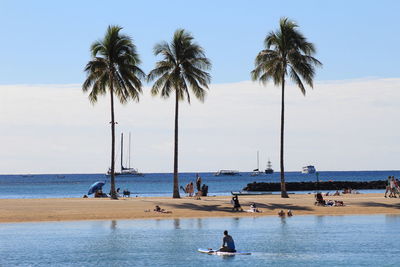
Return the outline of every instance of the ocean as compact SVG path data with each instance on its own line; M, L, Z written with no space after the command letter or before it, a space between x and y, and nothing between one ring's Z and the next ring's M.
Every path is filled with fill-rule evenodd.
M400 216L392 215L344 216L295 216L286 218L272 217L179 219L169 220L127 220L29 223L12 223L0 224L0 266L228 266L386 266L399 266L398 243ZM231 256L227 257L198 253L197 248L218 248L222 242L223 232L226 228L233 237L238 251L252 252L252 255Z
M102 191L109 192L110 188L109 178L102 174L37 174L33 175L0 175L0 198L64 198L81 197L88 192L90 185L97 181L107 181ZM116 186L122 190L127 189L132 192L132 196L171 196L173 187L172 180L173 175L170 173L147 173L142 177L116 177ZM202 178L203 183L209 185L209 195L230 195L230 191L235 191L242 190L247 184L255 181L260 182L280 182L280 174L276 173L268 175L256 176L251 176L251 173L240 173L240 176L214 176L214 173L204 172L199 174ZM361 181L386 180L389 175L399 177L400 171L321 171L319 174L319 181ZM286 182L316 181L316 174L302 174L299 172L288 172L285 174ZM191 181L195 182L196 173L179 173L179 179L180 185L184 186ZM382 190L366 190L363 192L382 192ZM306 192L296 192L299 193L308 193Z

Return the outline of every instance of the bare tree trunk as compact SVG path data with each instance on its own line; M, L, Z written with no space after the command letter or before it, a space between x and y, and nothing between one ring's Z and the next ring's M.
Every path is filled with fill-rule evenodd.
M173 198L180 198L179 190L178 173L178 118L179 104L179 100L177 90L176 92L175 112L175 121L174 150L174 163L173 192Z
M115 188L115 128L114 109L114 103L113 88L112 81L110 86L111 104L111 133L112 137L111 148L111 199L118 199Z
M286 187L284 173L284 103L285 83L285 77L283 73L282 82L282 90L281 109L281 127L280 146L280 166L281 186L281 197L283 198L287 198L289 197L286 191Z

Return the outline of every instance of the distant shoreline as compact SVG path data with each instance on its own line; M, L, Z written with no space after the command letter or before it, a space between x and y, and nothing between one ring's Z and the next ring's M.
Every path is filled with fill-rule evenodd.
M283 210L287 212L290 208L294 215L355 215L378 214L395 214L400 215L400 200L396 198L384 198L383 194L376 193L368 194L350 194L339 196L325 196L325 200L342 200L346 206L342 207L323 207L314 205L314 196L310 194L301 194L291 195L289 199L283 199L278 195L248 196L240 196L239 199L243 209L248 210L251 203L255 202L262 213L238 212L232 212L231 196L204 197L200 200L185 197L180 199L173 199L169 197L153 197L121 198L120 200L71 198L67 199L0 199L0 223L29 222L62 221L101 220L163 219L186 218L231 217L277 216L278 211ZM153 211L156 205L173 213L161 213Z
M106 173L98 172L88 173L84 172L86 173L17 173L13 174L7 173L0 174L0 176L28 176L49 175L102 175L106 176ZM400 170L317 170L317 172L321 173L342 172L400 172ZM204 173L213 174L219 171L217 170L213 170L215 171L183 171L178 173L181 174L189 174ZM170 172L141 172L145 175L152 174L174 174ZM300 175L301 171L299 170L293 170L291 171L285 171L285 173L299 173ZM250 171L239 171L239 173L252 173L252 171L248 170ZM280 174L279 170L275 170L274 174ZM306 174L309 175L314 175L315 177L315 174Z

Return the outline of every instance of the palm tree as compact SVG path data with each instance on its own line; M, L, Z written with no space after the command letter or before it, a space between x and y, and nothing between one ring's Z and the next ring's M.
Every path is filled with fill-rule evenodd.
M82 91L86 92L90 89L89 99L92 104L96 103L99 95L105 95L109 90L111 103L111 135L112 139L111 146L111 199L117 199L117 195L115 189L115 132L114 105L114 94L123 105L129 100L139 101L139 95L142 91L142 86L141 79L144 79L146 75L138 66L140 62L135 46L130 37L119 33L122 27L116 26L109 26L103 39L95 42L91 45L91 49L92 60L87 63L85 70L87 77L82 87Z
M205 53L202 47L193 42L193 36L182 29L175 30L171 43L163 42L155 45L154 50L155 56L160 55L164 58L156 63L156 67L149 73L148 78L149 81L157 79L153 85L151 91L153 96L160 94L162 98L168 98L175 90L175 125L174 148L174 165L173 188L173 198L180 198L178 183L178 121L179 101L187 99L190 105L190 99L189 86L197 99L203 102L211 79L210 75L204 70L208 70L212 67L210 61L205 57Z
M280 161L281 189L281 197L288 198L285 182L284 173L284 104L285 82L285 77L289 75L292 80L300 89L304 96L306 92L303 81L312 88L315 71L313 66L321 66L322 63L313 57L315 50L314 45L308 41L298 29L298 25L287 18L280 18L280 27L277 31L268 33L264 41L265 49L259 52L255 60L255 69L251 72L252 80L258 80L265 85L271 78L276 86L281 85L282 90L281 103Z

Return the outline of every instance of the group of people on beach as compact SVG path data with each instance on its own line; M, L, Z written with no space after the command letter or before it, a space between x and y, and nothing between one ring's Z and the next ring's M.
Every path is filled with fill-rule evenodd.
M393 176L388 176L388 179L385 194L385 199L387 196L388 191L390 193L388 198L394 198L398 197L396 196L397 194L400 198L400 183L398 179L394 179L396 178Z
M321 193L319 192L315 194L315 198L316 200L314 204L314 205L319 206L345 206L343 201L339 200L327 200L329 201L324 200L324 199ZM340 195L335 193L333 196ZM325 195L328 196L328 194ZM337 192L338 194L338 191Z
M197 192L196 196L198 197L202 196L206 196L208 191L208 186L204 184L202 184L202 179L199 174L196 174L196 181L195 181ZM194 184L192 180L191 182L187 184L184 188L182 186L181 188L187 195L187 196L191 197L195 196Z

